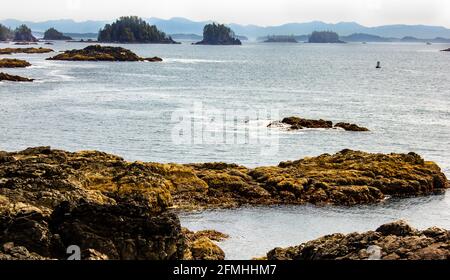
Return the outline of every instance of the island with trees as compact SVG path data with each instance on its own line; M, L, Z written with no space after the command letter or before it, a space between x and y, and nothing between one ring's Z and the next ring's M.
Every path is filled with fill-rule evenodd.
M14 37L13 31L9 28L1 24L0 25L0 41L9 41L13 39Z
M213 24L208 24L204 27L203 34L203 40L194 44L198 45L241 45L241 42L230 28L222 24L211 23Z
M14 32L14 41L19 42L35 42L39 41L32 35L32 32L30 28L29 28L25 25L20 25Z
M44 40L72 40L72 38L68 36L65 35L54 28L49 28L44 34Z
M142 19L136 16L129 16L127 17L122 17L113 23L105 25L105 27L99 32L98 39L99 42L112 43L148 43L171 44L177 44L174 40L163 32L159 31L156 26L149 24Z
M309 38L308 42L311 43L345 43L339 39L339 35L337 33L330 31L314 31L309 37Z

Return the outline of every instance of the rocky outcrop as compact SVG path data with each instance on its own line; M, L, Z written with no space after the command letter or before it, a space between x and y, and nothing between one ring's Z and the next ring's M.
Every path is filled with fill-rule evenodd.
M211 23L213 24L208 24L204 27L203 36L203 40L194 44L198 45L242 45L241 41L237 38L232 30L228 27L222 24Z
M450 48L446 49L443 50L441 51L450 52Z
M6 48L0 49L0 54L3 55L7 55L17 53L32 54L36 54L49 53L54 51L51 49L39 47L40 48Z
M11 75L6 73L0 72L0 81L5 81L22 82L31 82L35 80L33 79L27 78L15 75Z
M450 231L434 227L421 231L413 228L403 221L399 221L381 226L375 231L371 231L363 233L339 234L328 235L315 240L304 243L298 246L287 248L276 248L267 254L267 260L450 260Z
M341 128L347 131L362 132L366 132L370 130L364 127L361 127L355 124L345 123L338 123L333 127L337 128Z
M92 45L85 48L81 50L70 50L47 59L50 60L77 61L129 61L133 62L138 61L148 61L152 62L161 61L163 60L157 57L149 58L144 58L140 57L131 51L120 47L112 47L96 45Z
M364 127L361 127L355 124L345 123L341 122L333 126L333 122L331 121L320 119L321 120L306 119L298 117L292 116L294 117L289 117L285 118L280 122L273 122L268 125L268 127L272 127L287 126L291 130L314 129L328 129L339 128L343 129L347 131L357 131L359 132L368 131L370 130Z
M28 62L24 60L14 59L0 59L0 68L23 68L31 66L32 65Z
M213 231L194 233L182 232L179 220L172 209L196 209L220 207L237 207L243 205L300 204L307 203L319 204L352 205L379 202L389 196L429 195L445 190L448 186L447 179L436 164L425 161L417 154L371 154L348 150L332 155L327 154L317 157L282 163L276 166L251 169L233 164L213 163L183 165L135 162L128 162L117 156L94 151L72 153L38 146L19 152L0 152L0 246L8 245L0 251L0 258L39 258L62 259L67 257L66 248L70 245L79 245L84 259L222 259L225 255L214 242L226 237Z

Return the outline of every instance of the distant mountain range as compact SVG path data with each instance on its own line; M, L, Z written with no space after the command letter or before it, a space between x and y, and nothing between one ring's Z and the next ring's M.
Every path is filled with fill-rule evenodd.
M439 26L413 25L389 25L374 27L367 27L354 22L342 22L335 24L331 24L318 21L303 23L290 23L277 26L268 26L266 27L254 25L228 24L236 34L253 39L270 35L303 35L312 33L314 31L320 31L327 30L336 32L341 36L348 36L354 34L363 34L387 38L398 38L411 37L424 39L437 38L450 38L450 29ZM14 19L8 19L4 20L0 20L0 23L9 27L14 28L22 24L26 24L35 32L43 32L52 26L63 33L97 33L103 26L111 21L92 21L77 22L70 20L54 20L39 22L22 21ZM168 34L189 34L191 38L193 35L202 35L204 25L213 21L204 21L200 22L194 21L184 18L177 17L171 19L147 18L147 22L155 25L161 30Z

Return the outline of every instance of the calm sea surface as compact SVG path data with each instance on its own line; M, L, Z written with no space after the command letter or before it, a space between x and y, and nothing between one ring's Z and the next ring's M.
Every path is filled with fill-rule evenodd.
M71 151L93 149L118 154L129 160L184 163L192 162L224 161L250 166L273 165L283 161L336 152L346 148L374 152L415 152L438 163L450 178L450 77L449 73L450 53L438 52L449 45L401 44L340 44L336 45L247 43L242 46L194 46L186 43L181 45L123 45L144 57L161 56L164 63L57 62L44 60L53 54L0 56L26 59L34 65L30 68L1 71L38 79L33 83L0 83L0 150L18 150L33 146L46 145ZM233 237L222 245L230 258L247 258L265 253L268 249L281 245L291 245L332 232L374 229L379 223L405 217L418 227L436 225L450 228L450 199L448 195L429 198L420 198L352 209L311 207L247 208L236 211L213 211L182 216L183 224L193 229L208 228L223 230ZM222 134L236 139L254 130L265 131L269 121L291 115L357 123L372 130L368 133L351 133L338 130L280 131L259 136L257 140L223 144L219 139ZM227 131L217 130L221 122L212 122L208 114L194 118L194 125L206 122L204 133L214 133L216 141L197 141L182 144L174 134L181 117L173 113L196 109L200 105L206 110L217 112L236 110L223 124ZM51 47L58 51L85 47L86 44L60 42ZM376 61L381 61L383 69L375 70ZM262 114L271 110L277 114ZM271 149L264 148L269 142Z

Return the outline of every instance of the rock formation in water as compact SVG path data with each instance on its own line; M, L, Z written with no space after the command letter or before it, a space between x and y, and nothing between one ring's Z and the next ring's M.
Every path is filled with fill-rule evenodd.
M417 154L371 154L346 150L334 155L324 155L292 162L282 163L278 166L249 169L238 165L219 163L192 164L188 165L133 162L128 162L117 156L94 151L73 153L42 147L12 153L0 152L0 259L22 258L33 259L39 258L66 259L66 248L70 245L80 245L83 259L184 259L223 259L223 252L212 242L223 237L214 232L192 233L183 232L177 216L171 212L171 208L194 209L248 205L295 204L309 203L320 204L351 205L380 202L387 196L406 196L434 194L448 187L447 179L436 164L425 161Z
M194 44L198 45L242 45L241 40L237 39L233 31L228 27L222 24L211 23L213 24L208 24L204 27L203 36L203 40Z
M44 40L71 40L73 39L69 36L65 36L65 35L54 28L49 28L44 34Z
M450 48L447 49L441 50L445 52L450 52Z
M31 54L36 54L49 53L54 51L52 49L39 47L40 48L4 48L0 49L0 55L6 55L18 53Z
M39 41L32 35L31 29L29 29L26 25L22 25L18 27L17 27L15 31L14 32L14 41L19 42L35 42Z
M171 37L166 35L164 32L159 31L155 25L150 25L140 18L135 16L128 17L122 17L112 24L108 24L99 32L98 39L99 42L105 42L109 43L113 42L122 43L149 43L172 44L177 44L177 42L173 41Z
M113 47L96 45L92 45L80 50L70 50L47 59L50 60L54 60L77 61L132 61L130 62L139 61L146 61L155 62L162 61L162 59L157 57L149 58L144 58L140 57L131 51L120 47Z
M27 78L15 75L11 75L6 73L0 72L0 81L5 81L22 82L31 82L35 80L33 79Z
M361 127L355 124L345 123L338 123L333 126L333 122L321 119L319 120L306 119L293 116L294 117L289 117L285 118L280 122L273 122L268 125L268 127L275 127L280 125L278 124L283 124L288 126L292 130L311 129L315 129L319 128L326 129L339 128L343 129L347 131L362 132L368 131L370 130L364 127Z
M345 123L340 122L342 123L338 123L333 127L337 128L341 128L347 131L362 132L366 132L370 130L364 127L361 127L355 124Z
M413 228L403 221L398 221L380 226L376 231L371 231L363 233L339 234L328 235L315 240L304 243L298 246L286 248L276 248L267 254L267 260L366 260L370 259L375 260L450 260L450 231L434 227L421 231Z
M344 43L343 41L339 40L339 36L337 33L329 31L314 31L309 37L309 43Z
M0 68L23 68L31 66L32 65L28 62L24 60L14 59L0 59Z

